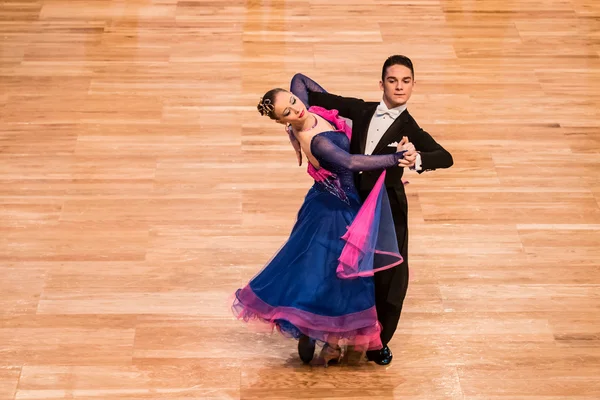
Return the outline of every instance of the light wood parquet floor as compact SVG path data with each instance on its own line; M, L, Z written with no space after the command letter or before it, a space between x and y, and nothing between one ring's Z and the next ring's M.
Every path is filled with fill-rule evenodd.
M0 0L0 399L310 399L503 400L600 399L600 22L600 3L592 0L495 0L365 1L347 0L249 1L181 0ZM299 168L281 127L257 115L257 99L271 87L286 86L294 73L303 71L334 93L379 101L379 73L386 56L399 53L414 59L416 87L408 108L417 121L454 155L454 167L421 175L409 173L411 283L401 323L391 345L396 360L387 369L370 363L324 368L300 364L293 341L253 332L230 315L227 298L257 272L284 241L311 181L303 168Z

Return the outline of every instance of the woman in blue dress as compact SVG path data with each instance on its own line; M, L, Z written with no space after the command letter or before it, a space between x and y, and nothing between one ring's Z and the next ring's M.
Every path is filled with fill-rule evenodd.
M258 320L268 323L286 336L299 339L298 348L300 357L306 364L312 360L316 342L324 344L321 355L326 365L333 360L339 360L342 346L349 346L356 351L376 350L382 347L380 337L381 328L377 318L373 276L374 272L393 267L403 262L399 253L389 203L384 185L385 169L399 164L407 147L399 146L395 154L371 156L349 154L351 130L335 111L316 107L306 108L306 93L292 87L291 92L283 89L273 89L266 93L257 106L260 113L284 125L301 164L303 151L308 160L308 172L314 179L314 184L307 193L288 240L262 270L244 287L236 291L232 309L237 317L245 321ZM382 170L379 181L363 204L354 184L353 172Z

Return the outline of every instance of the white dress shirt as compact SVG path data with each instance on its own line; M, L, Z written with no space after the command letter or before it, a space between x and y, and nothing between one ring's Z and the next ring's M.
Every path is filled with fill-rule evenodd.
M406 104L395 108L389 109L382 100L378 106L371 120L367 134L367 140L365 148L365 155L371 155L384 134L391 125L407 108ZM415 165L412 169L421 170L421 159L420 154L417 154Z

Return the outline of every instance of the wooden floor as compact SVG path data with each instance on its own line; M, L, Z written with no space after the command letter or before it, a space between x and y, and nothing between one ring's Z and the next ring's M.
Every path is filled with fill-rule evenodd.
M299 0L205 0L1 0L0 5L0 399L332 399L590 400L600 398L600 41L600 4L595 0L446 0L417 1ZM387 368L370 364L325 368L300 365L293 341L253 332L232 317L227 298L256 273L284 241L311 181L296 161L281 127L258 115L255 106L260 96L271 87L286 86L294 72L309 74L333 93L379 100L378 80L383 59L394 53L407 54L415 63L417 84L409 108L415 119L455 156L452 169L419 175L409 172L411 285L401 323L391 345L396 360Z

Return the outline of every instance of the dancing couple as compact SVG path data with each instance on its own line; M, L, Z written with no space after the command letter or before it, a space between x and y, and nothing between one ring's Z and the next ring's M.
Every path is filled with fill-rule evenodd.
M232 309L237 317L246 321L257 320L269 323L283 334L298 340L298 353L304 363L310 363L314 357L316 343L323 344L320 357L326 365L340 361L343 348L349 356L366 354L367 360L387 366L393 357L388 345L398 325L409 282L408 255L408 205L402 178L405 167L421 172L450 167L453 163L452 156L418 125L406 109L415 83L413 64L408 57L397 55L388 58L383 65L380 86L383 93L381 102L370 102L331 94L307 76L296 74L291 81L290 91L278 88L268 91L261 99L257 107L260 113L285 126L301 166L304 154L307 159L307 171L314 181L304 200L288 240L267 265L244 287L236 291ZM352 120L352 128L348 127L347 120Z

